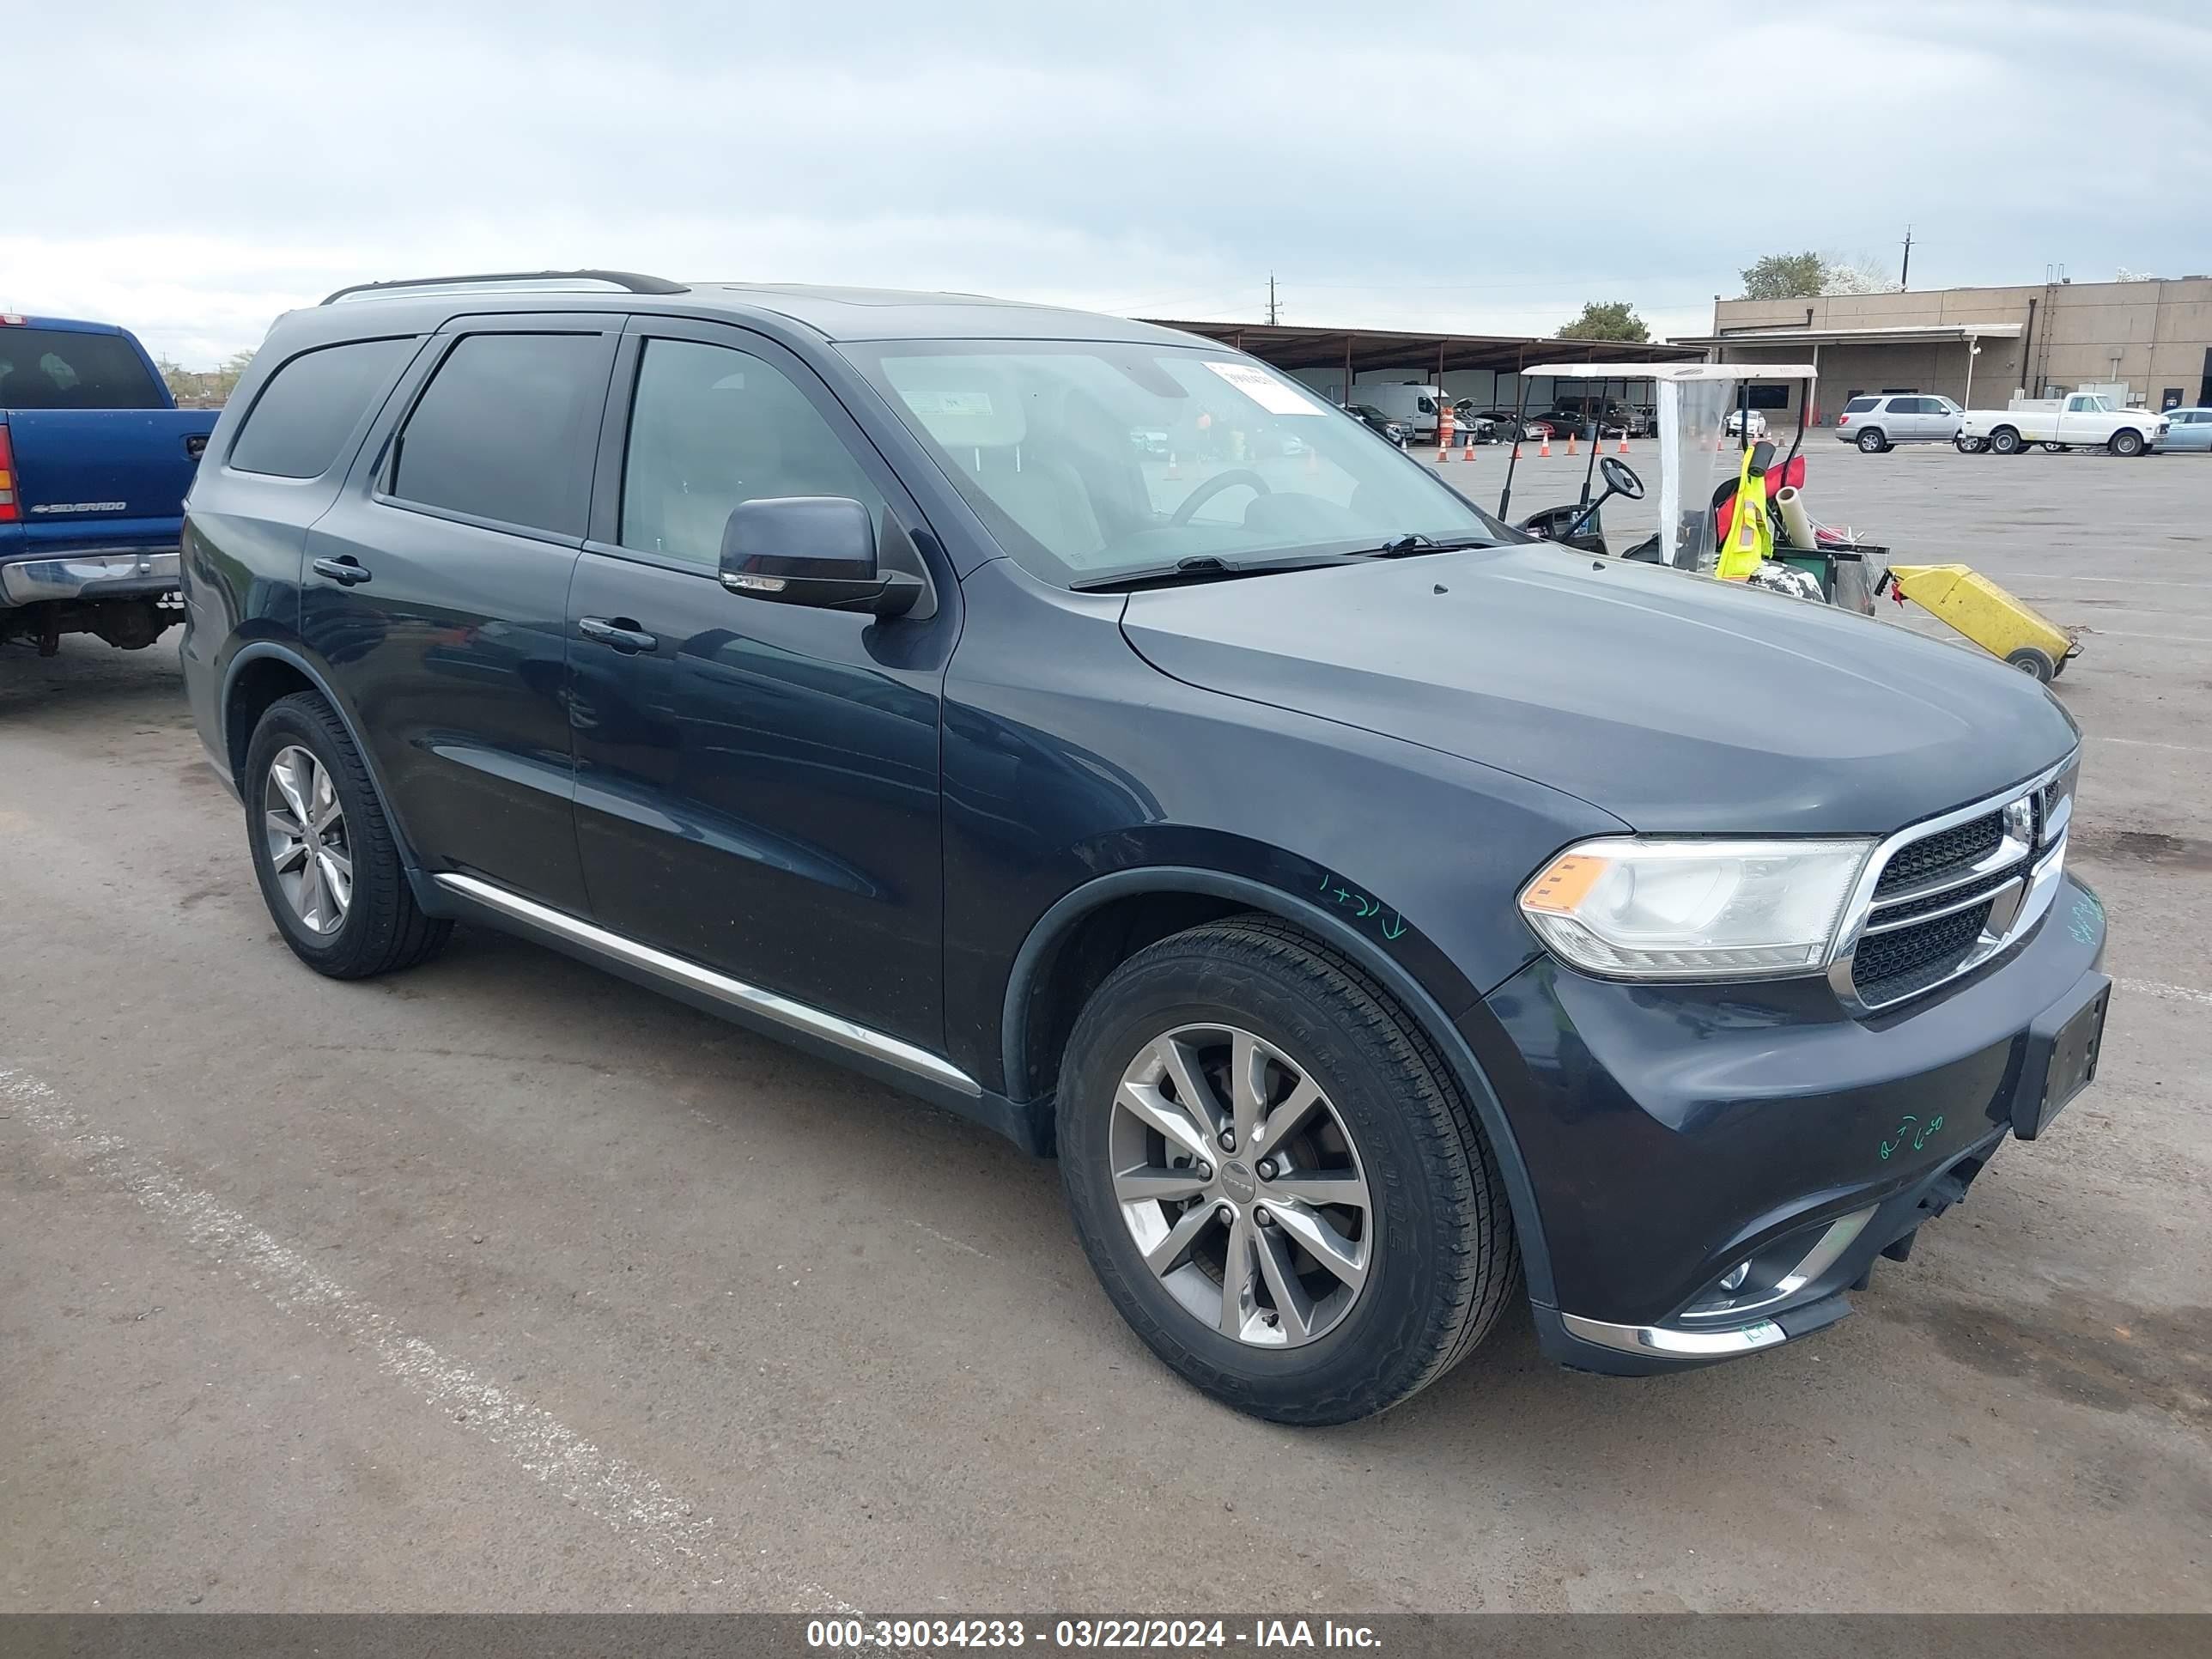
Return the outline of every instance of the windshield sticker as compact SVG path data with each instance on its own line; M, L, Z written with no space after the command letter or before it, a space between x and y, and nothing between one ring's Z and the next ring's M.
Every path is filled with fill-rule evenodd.
M1260 369L1243 364L1204 360L1203 366L1270 413L1283 415L1319 415L1324 412L1321 405Z
M901 396L911 410L920 416L978 415L988 416L993 413L991 396L987 391L934 392L901 391Z

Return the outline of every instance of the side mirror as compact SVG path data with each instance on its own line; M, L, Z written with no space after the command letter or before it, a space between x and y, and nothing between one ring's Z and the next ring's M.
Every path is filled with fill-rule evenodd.
M872 515L864 504L848 498L806 496L760 499L744 502L732 510L725 526L719 576L725 588L743 597L823 608L866 611L884 619L905 615L923 593L923 582L914 575L880 568Z

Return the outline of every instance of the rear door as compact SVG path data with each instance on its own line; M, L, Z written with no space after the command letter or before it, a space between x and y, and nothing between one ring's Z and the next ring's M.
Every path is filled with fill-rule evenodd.
M582 915L587 907L575 843L562 635L568 592L586 528L592 459L622 316L573 313L455 319L439 332L331 508L308 532L301 605L301 635L354 714L416 854L429 868L473 872L551 906Z
M150 541L174 544L182 499L191 484L200 450L217 416L213 410L173 410L153 368L129 337L113 332L0 325L0 408L7 408L21 518L30 546L105 540L129 545Z
M595 919L629 937L933 1051L942 1047L942 867L938 758L943 675L957 632L957 589L940 560L928 568L936 598L897 620L781 604L727 592L718 580L720 540L730 511L745 500L806 495L856 498L871 510L885 562L921 573L918 511L846 411L805 364L777 344L735 327L639 318L617 374L594 502L594 536L579 565L569 605L579 837Z
M1948 434L1941 433L1941 405L1932 397L1914 396L1893 399L1891 408L1895 412L1893 439L1901 441L1926 441L1936 436Z

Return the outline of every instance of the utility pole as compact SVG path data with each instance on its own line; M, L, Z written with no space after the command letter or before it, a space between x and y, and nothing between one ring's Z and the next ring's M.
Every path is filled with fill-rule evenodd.
M1271 270L1268 282L1267 323L1271 327L1278 323L1278 307L1275 276Z
M1912 227L1909 223L1903 244L1903 263L1900 276L1900 290L1909 286L1910 259L1912 240Z

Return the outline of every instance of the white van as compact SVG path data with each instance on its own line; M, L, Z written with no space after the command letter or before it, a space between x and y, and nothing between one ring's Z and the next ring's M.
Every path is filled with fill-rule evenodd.
M1380 410L1384 416L1407 428L1417 440L1432 438L1437 430L1439 404L1444 395L1438 386L1416 383L1392 384L1370 381L1355 384L1352 402L1368 404Z

